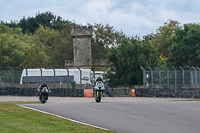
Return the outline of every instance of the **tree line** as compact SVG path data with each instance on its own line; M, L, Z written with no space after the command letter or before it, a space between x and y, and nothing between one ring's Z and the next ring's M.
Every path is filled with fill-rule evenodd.
M146 68L150 67L153 68L157 67L161 68L165 66L171 67L172 66L176 67L199 66L200 60L200 24L191 23L182 25L177 21L173 20L169 20L162 26L158 27L155 34L151 33L142 37L137 36L129 37L124 34L123 31L116 31L113 26L99 24L89 25L93 27L94 35L91 42L92 50L92 59L108 59L109 61L107 79L110 79L111 88L120 85L132 86L135 85L142 84L142 71L139 66ZM35 68L39 67L48 68L54 67L55 68L64 68L65 60L73 60L73 43L70 34L71 28L75 26L81 26L73 22L61 19L62 17L54 15L50 12L45 12L43 13L37 13L35 17L22 18L19 22L13 21L9 23L0 22L0 69L4 69L10 66L14 68L21 68L25 66L29 68Z

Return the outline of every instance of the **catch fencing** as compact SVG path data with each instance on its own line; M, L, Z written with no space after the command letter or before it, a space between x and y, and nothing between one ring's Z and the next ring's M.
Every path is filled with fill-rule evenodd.
M189 67L186 69L185 69L181 67L177 68L173 67L169 68L165 67L162 69L161 69L157 67L153 70L150 66L146 69L141 66L140 68L143 70L143 88L162 88L160 89L177 88L179 89L184 88L200 88L200 71L199 67Z
M37 73L36 71L34 72L38 74L35 76L31 73L33 72L28 72L26 68L22 69L14 69L10 67L10 69L8 69L0 70L0 88L10 87L25 88L38 88L40 84L44 83L42 82L47 82L48 86L51 88L68 88L66 89L72 88L71 84L72 83L70 82L75 80L74 75L76 75L76 84L75 88L78 89L87 89L91 88L90 77L88 80L87 78L89 77L84 77L84 75L88 75L88 72L85 71L80 69L73 70L72 75L70 70L68 69L58 69L49 69L49 71L45 71L45 69L38 68ZM24 75L23 71L26 71Z

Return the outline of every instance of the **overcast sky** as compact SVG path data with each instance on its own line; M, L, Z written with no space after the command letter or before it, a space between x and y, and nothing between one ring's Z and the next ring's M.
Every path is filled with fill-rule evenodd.
M125 34L129 36L133 36L137 35L142 36L152 33L156 33L156 29L157 29L170 19L179 21L181 24L192 23L200 23L200 0L0 0L0 21L9 22L12 20L19 20L25 16L25 18L31 17L35 17L38 10L41 13L49 11L55 15L60 16L65 20L74 21L78 24L87 25L88 22L93 25L96 23L108 24L118 31L122 30Z

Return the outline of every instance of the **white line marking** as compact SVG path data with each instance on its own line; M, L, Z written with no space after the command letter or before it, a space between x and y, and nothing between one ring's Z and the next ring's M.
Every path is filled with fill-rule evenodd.
M89 124L75 120L61 116L55 114L40 110L29 107L22 105L18 105L17 103L18 106L29 109L40 112L47 114L48 114L59 117L60 118L64 119L77 123L89 126L94 127L100 129L107 130L111 131L108 129L104 128Z

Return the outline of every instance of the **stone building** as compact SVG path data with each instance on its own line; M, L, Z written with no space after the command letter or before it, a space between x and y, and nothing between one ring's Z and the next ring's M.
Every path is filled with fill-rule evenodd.
M91 40L93 33L92 28L91 26L87 27L88 26L83 26L81 27L73 27L71 31L71 36L73 39L73 61L71 60L66 60L65 62L65 66L69 68L79 68L77 67L84 68L91 68L92 63L91 52Z

